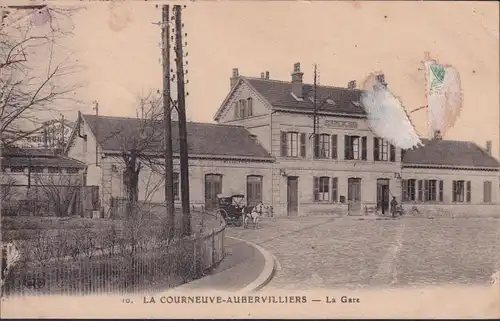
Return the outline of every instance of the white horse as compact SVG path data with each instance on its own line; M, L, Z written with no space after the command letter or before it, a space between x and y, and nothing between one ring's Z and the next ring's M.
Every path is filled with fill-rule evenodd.
M243 208L242 212L243 214L243 227L246 228L249 219L251 219L253 223L253 228L256 229L258 228L258 223L261 216L265 208L264 204L261 201L260 203L253 207L251 211L250 212L246 211L246 208Z

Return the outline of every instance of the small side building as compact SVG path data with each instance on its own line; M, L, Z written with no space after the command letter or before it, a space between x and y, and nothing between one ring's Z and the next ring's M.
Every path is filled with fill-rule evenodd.
M217 208L217 195L245 194L247 205L260 202L271 203L271 180L270 169L274 158L265 150L251 133L241 126L189 122L187 125L188 137L190 201L193 206L204 206L208 211ZM143 119L133 118L87 115L81 115L66 147L66 154L87 164L88 168L87 183L99 186L102 217L111 217L113 200L125 198L127 194L125 181L126 179L123 152L127 152L126 143L127 139L139 135L145 123ZM139 175L139 201L151 203L164 203L164 165L163 128L161 122L146 125L151 139L146 139L147 143L141 152L143 156L139 161L143 165ZM181 197L178 125L175 120L172 125L174 176L174 192L176 206L180 206Z
M484 149L472 142L434 139L436 140L424 140L425 146L403 152L402 173L402 200L403 204L415 206L419 211L438 216L455 216L500 215L500 209L500 162L493 157L488 149Z

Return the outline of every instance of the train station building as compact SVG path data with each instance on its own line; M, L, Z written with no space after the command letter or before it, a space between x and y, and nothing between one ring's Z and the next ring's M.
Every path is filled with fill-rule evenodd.
M313 86L304 83L299 64L295 64L290 81L271 80L267 72L256 78L243 76L235 68L230 79L230 90L214 117L216 124L202 123L188 123L188 134L190 174L190 200L195 205L203 205L210 210L216 208L217 195L244 194L249 205L261 201L274 207L274 216L349 214L362 214L369 208L377 207L386 211L393 196L400 202L444 215L451 213L476 214L499 213L499 161L490 155L492 151L472 143L435 139L417 149L402 151L385 140L375 136L369 129L364 109L360 102L361 91L352 80L345 88L322 86L316 88L317 105L322 105L317 112L316 135L314 136L314 103ZM126 195L121 157L122 139L131 133L126 131L141 125L139 119L130 118L84 115L79 118L66 149L67 155L87 164L87 185L99 185L103 212L108 213L113 199ZM139 199L163 203L164 193L161 172L145 166L141 171ZM179 170L177 125L173 122L174 178L178 177ZM162 162L162 139L149 150L150 157ZM176 199L180 199L180 187L177 179L174 184Z

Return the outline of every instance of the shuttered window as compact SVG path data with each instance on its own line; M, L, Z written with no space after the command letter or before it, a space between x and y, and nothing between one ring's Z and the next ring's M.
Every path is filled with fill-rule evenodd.
M390 147L390 160L391 162L395 162L396 158L396 150L395 146L391 144Z
M363 160L367 160L367 137L362 137L362 142L361 155L361 159Z
M329 183L330 179L329 177L325 177L321 176L323 177L313 177L313 181L314 185L313 190L314 197L314 201L329 201L330 199L329 195L330 195Z
M331 179L332 185L332 201L334 202L338 202L338 178L336 177L332 177L332 181Z
M301 133L300 136L300 156L302 157L306 157L306 135L305 133Z
M443 187L444 183L443 180L440 180L439 183L439 202L443 202Z
M336 135L332 135L331 138L332 144L331 149L332 159L337 159L338 157L338 136Z

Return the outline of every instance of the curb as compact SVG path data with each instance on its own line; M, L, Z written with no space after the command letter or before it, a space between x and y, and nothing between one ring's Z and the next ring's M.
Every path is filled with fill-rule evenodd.
M237 292L239 293L246 292L246 293L251 292L255 292L261 289L268 283L269 283L274 276L276 269L276 265L279 263L275 257L268 251L258 245L248 241L234 237L226 236L239 241L244 242L254 247L263 255L265 260L265 264L263 270L259 276L255 280L245 287Z

